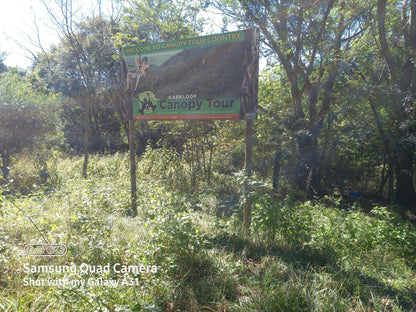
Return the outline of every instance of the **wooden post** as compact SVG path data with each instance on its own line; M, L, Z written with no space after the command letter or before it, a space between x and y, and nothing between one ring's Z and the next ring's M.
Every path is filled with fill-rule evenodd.
M82 175L85 179L87 176L87 172L89 153L88 148L89 150L89 138L90 118L90 94L89 92L87 98L85 98L85 102L84 123L83 144L84 159L82 171Z
M247 178L251 178L252 166L252 152L253 130L253 120L251 119L246 120L245 143L245 174ZM245 235L248 236L250 235L251 217L251 206L252 202L249 194L250 192L250 184L245 184L246 200L243 208L244 216L244 227Z
M135 143L135 133L134 129L133 108L133 93L130 91L128 91L128 104L130 108L129 118L128 125L128 130L129 134L128 137L129 141L130 163L130 170L131 192L131 206L132 216L137 216L137 196L136 173L135 150L136 152Z

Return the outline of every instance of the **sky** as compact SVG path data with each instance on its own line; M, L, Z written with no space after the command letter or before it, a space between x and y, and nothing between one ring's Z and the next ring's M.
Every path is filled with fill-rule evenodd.
M41 0L0 0L0 52L6 52L6 57L4 63L8 66L19 67L25 69L32 63L31 54L40 51L39 45L39 41L44 49L48 50L51 45L59 42L59 37L56 30L52 26L53 24ZM74 8L79 9L79 16L91 11L91 8L96 7L98 0L73 0ZM48 3L52 0L46 0Z
M35 30L35 19L39 28L42 44L46 47L57 41L57 36L53 29L47 26L49 21L44 12L45 11L41 3L37 0L0 0L1 5L0 16L0 52L6 52L6 57L4 63L8 66L13 66L23 68L28 67L31 63L30 57L31 55L29 51L35 52L38 50L33 43L37 41L37 33Z

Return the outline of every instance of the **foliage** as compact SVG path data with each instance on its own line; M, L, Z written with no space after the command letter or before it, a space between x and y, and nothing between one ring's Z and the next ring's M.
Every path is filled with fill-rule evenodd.
M395 186L394 195L396 201L403 203L413 202L416 198L413 182L413 159L416 145L414 139L415 126L414 121L415 82L413 52L416 42L416 35L415 20L410 17L415 15L416 9L413 1L404 1L400 3L396 1L388 2L379 0L377 4L377 20L376 39L379 44L377 59L385 67L376 66L368 67L361 62L359 67L363 66L362 76L365 83L369 84L368 100L376 123L379 135L383 143L384 161L384 167L388 168L387 174L382 176L382 180L389 180L388 189L388 197L393 198L393 182ZM375 37L367 39L374 42ZM363 60L368 61L366 53ZM385 187L382 183L381 190Z
M59 186L59 178L57 172L57 164L59 153L55 152L46 153L36 149L32 150L30 157L28 154L27 149L22 153L17 154L13 159L12 164L13 170L11 171L7 185L7 192L15 194L27 195L31 193L46 192L55 189L58 184Z
M0 76L0 153L2 160L2 170L3 178L7 179L10 170L11 162L11 157L26 148L30 149L37 144L41 144L56 132L58 121L59 106L57 106L57 98L53 95L47 96L33 90L30 84L23 78L13 73L5 73Z
M125 10L123 27L123 31L116 36L116 45L120 47L128 45L136 45L140 43L148 42L165 41L196 36L202 30L202 20L197 16L200 9L200 1L166 0L161 1L141 0L135 0L130 2L130 6Z
M326 119L330 118L331 113L336 104L333 100L336 92L336 84L344 75L351 57L351 53L354 43L361 35L361 30L366 23L366 17L363 12L367 10L366 5L359 2L343 2L327 1L306 5L301 1L282 2L278 1L217 1L218 8L236 18L243 25L254 25L262 30L264 44L276 57L287 81L286 88L291 93L287 100L291 107L286 114L285 126L290 132L297 145L295 165L291 174L294 184L308 193L310 186L317 193L322 193L324 184L322 180L324 170L325 159L320 155L324 145L323 139Z
M102 151L116 149L122 144L121 128L119 88L117 62L112 58L116 51L112 41L112 36L114 31L112 23L102 18L96 18L87 20L79 24L77 29L61 39L60 43L45 54L41 54L33 65L31 73L32 81L37 87L45 92L60 93L63 97L63 109L61 117L63 124L63 131L68 144L77 150L81 150L83 143L83 127L86 105L89 109L90 129L91 138L89 144L92 151Z
M215 129L215 124L206 123L204 127L196 127L196 124L192 122L186 122L181 125L171 128L177 133L169 134L176 136L170 140L175 140L183 132L193 131L192 137L187 141L178 150L165 146L169 139L167 134L161 140L162 146L156 149L148 147L145 152L141 157L138 166L138 170L143 176L143 180L163 180L165 188L190 194L201 189L209 189L214 184L218 186L222 184L230 189L233 185L227 185L230 180L228 176L217 172L213 168L212 159L214 154L211 130Z
M129 208L128 175L128 154L118 154L111 156L92 156L89 179L81 178L82 158L61 158L56 164L59 183L51 192L23 196L5 197L0 203L0 260L2 267L0 278L2 289L0 304L3 310L24 311L50 309L57 311L83 310L88 311L196 311L205 309L228 311L262 310L269 311L373 311L412 311L416 303L415 263L416 231L414 224L404 220L389 207L373 205L370 213L363 212L357 204L347 207L340 198L329 197L325 201L311 201L301 202L288 198L282 201L274 197L268 185L251 178L253 205L253 236L246 239L239 235L241 223L233 222L239 215L217 217L208 213L209 198L214 199L219 210L223 196L201 191L192 194L167 188L163 177L157 178L152 172L139 174L138 215L135 219L125 215ZM124 275L113 272L101 275L92 273L73 276L87 283L81 287L23 286L24 278L43 279L61 278L65 275L54 273L23 273L25 263L32 265L102 265L119 263L126 265L157 265L157 272ZM45 258L21 256L21 248L24 244L43 242L39 230L50 243L66 244L68 251L64 257ZM88 279L100 278L121 281L125 278L137 279L137 285L110 287L88 285ZM175 162L164 163L164 171L176 167ZM146 168L147 156L137 165Z

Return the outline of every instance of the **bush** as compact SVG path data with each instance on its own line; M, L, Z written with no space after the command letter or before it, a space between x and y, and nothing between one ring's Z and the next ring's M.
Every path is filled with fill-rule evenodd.
M58 173L57 163L57 159L53 152L48 155L44 153L36 152L19 154L14 157L13 164L13 170L12 170L7 183L8 191L13 194L18 194L27 195L33 192L37 192L55 189L55 188L59 186L60 181Z

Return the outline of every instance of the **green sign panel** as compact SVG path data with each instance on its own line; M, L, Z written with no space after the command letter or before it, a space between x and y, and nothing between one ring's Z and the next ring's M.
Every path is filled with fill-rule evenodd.
M157 43L128 47L123 48L123 56L124 66L128 69L127 80L127 88L134 93L133 114L135 120L182 120L197 119L201 120L228 119L254 119L257 115L258 62L259 58L259 33L257 29L249 30Z

